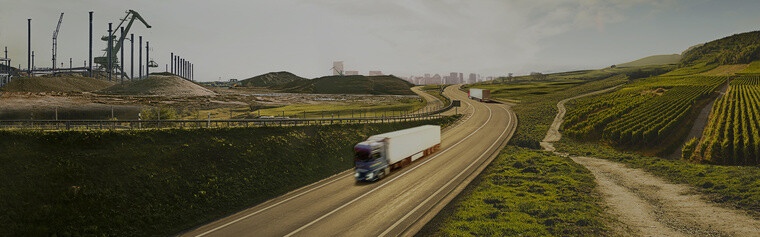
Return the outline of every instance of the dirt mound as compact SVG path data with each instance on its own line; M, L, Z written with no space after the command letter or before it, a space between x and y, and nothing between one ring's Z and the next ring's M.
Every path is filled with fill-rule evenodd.
M82 92L97 91L112 86L114 83L94 78L84 77L80 76L55 76L33 77L28 77L15 79L11 82L1 88L0 90L8 92Z
M193 82L181 78L177 76L172 76L152 75L146 79L129 82L124 84L118 84L102 90L101 93L110 94L133 95L151 95L177 97L206 96L216 95L216 93Z

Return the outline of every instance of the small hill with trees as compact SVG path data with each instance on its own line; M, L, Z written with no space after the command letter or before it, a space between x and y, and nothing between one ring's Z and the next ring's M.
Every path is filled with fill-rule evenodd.
M333 94L362 94L385 95L412 95L416 94L409 89L414 85L409 82L392 75L386 76L372 76L352 75L350 76L327 76L309 80L300 80L278 86L269 87L273 89L278 89L283 92L294 93Z
M682 67L690 66L703 63L707 65L714 64L720 65L743 64L747 64L753 61L760 59L760 31L754 31L745 33L737 34L713 41L706 43L703 45L695 48L684 53L680 63Z
M681 54L672 54L670 55L656 55L650 56L633 61L626 63L616 65L619 67L637 67L655 65L659 65L678 64L681 59Z
M266 87L277 86L287 84L296 81L300 81L307 80L306 78L300 77L292 73L284 71L278 72L272 72L260 75L243 80L239 82L239 86L248 87Z

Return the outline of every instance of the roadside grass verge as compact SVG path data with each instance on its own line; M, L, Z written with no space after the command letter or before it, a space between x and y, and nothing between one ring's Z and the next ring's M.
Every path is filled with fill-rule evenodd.
M371 135L427 124L449 125L456 121L457 115L433 120L379 124L362 124L317 126L209 129L178 129L123 131L0 131L0 171L4 178L0 185L0 235L21 236L168 236L230 214L353 167L353 146Z
M507 146L491 164L458 196L433 219L418 235L428 236L432 235L437 236L600 236L607 232L604 222L603 209L597 205L598 197L594 192L595 185L593 176L588 170L566 158L561 157L548 152L511 146Z
M710 165L704 164L696 164L679 160L672 160L622 152L605 145L597 143L588 143L578 142L568 138L564 138L554 145L560 152L566 152L572 155L583 156L591 156L620 162L635 168L641 168L673 182L689 184L715 202L728 205L741 210L745 210L755 217L760 217L760 167Z

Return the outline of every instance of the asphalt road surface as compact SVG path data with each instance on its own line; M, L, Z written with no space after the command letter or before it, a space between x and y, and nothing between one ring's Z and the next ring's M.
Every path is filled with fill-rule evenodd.
M352 170L345 171L328 178L303 187L240 212L181 234L183 236L397 236L413 235L472 180L498 153L515 131L518 119L507 105L495 103L483 103L467 99L466 93L459 91L457 86L451 86L444 91L446 96L463 102L458 111L467 113L461 122L444 131L440 151L395 171L380 181L368 184L358 184L354 179Z

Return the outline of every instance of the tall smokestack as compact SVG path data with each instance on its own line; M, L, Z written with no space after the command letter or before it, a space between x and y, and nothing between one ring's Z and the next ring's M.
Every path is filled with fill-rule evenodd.
M93 76L92 69L92 55L93 35L93 11L90 11L89 14L89 56L88 60L89 64L88 68L89 70L89 76L91 77Z

